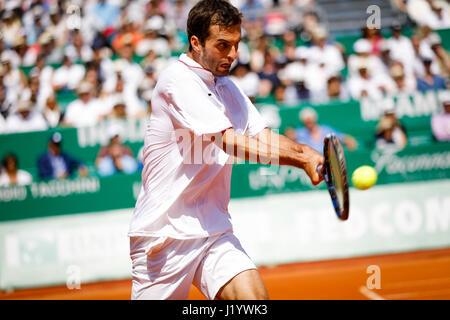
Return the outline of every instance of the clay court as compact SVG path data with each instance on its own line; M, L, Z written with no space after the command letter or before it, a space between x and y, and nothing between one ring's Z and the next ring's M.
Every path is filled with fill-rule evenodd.
M271 267L261 267L260 271L268 289L270 298L276 300L317 300L330 299L369 300L450 299L450 248L444 249L356 258L328 261L290 264ZM130 298L131 280L121 280L88 284L82 284L80 290L69 290L65 286L17 290L9 293L1 292L0 299L45 300L112 300L126 300ZM368 289L366 285L368 278L374 274L368 267L374 265L380 268L380 289ZM196 300L206 299L194 286L190 291L189 299Z

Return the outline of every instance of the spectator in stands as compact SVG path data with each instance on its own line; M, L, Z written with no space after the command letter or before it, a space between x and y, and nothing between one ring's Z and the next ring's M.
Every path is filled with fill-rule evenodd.
M420 78L424 77L426 73L425 68L423 62L424 59L430 60L432 61L431 68L432 73L436 74L440 74L439 64L433 61L434 55L432 49L428 42L423 40L420 35L416 34L411 36L411 42L414 50L413 71L416 78Z
M40 53L45 59L45 64L57 64L62 62L63 57L64 53L62 48L56 46L55 40L50 32L46 31L41 34L38 41L40 46Z
M68 154L62 151L62 141L63 143L62 135L58 132L54 132L51 136L48 143L48 149L46 153L39 157L37 164L40 178L47 179L63 179L73 177L76 172L80 177L85 177L89 174L87 168L80 162Z
M11 56L9 51L2 51L0 58L0 62L2 66L3 82L3 86L6 88L7 100L14 104L16 103L23 89L27 87L27 80L25 74L17 67L13 67L12 62Z
M33 179L31 174L24 170L18 169L18 157L14 154L10 153L5 156L2 161L3 167L0 174L0 187L4 187L16 185L22 186L31 184Z
M12 58L15 66L33 66L36 62L38 54L36 48L27 46L27 36L25 35L16 39L13 48L11 52L13 56Z
M416 81L414 77L405 74L403 66L401 62L393 62L390 68L390 74L392 79L386 83L387 92L390 94L406 93L409 94L413 93L416 89Z
M98 172L101 176L109 176L121 171L126 174L131 174L136 172L138 168L138 165L130 148L122 144L120 140L120 130L118 126L111 126L109 132L110 143L99 151L96 161L96 165Z
M363 39L365 39L369 41L371 45L371 54L376 55L380 55L381 49L381 44L383 40L383 38L380 33L380 29L376 28L371 28L367 26L365 26L362 30Z
M52 66L48 65L45 64L45 55L41 54L37 57L36 66L30 71L30 75L38 74L39 76L39 86L42 87L43 91L46 92L53 92L53 87L52 80L54 72L54 70Z
M63 112L54 94L52 94L47 98L45 106L43 111L43 115L48 124L49 127L52 128L59 126L63 118Z
M114 37L112 41L112 48L117 52L121 52L124 46L131 46L131 49L134 50L136 49L137 45L144 37L143 33L138 29L136 27L134 23L128 17L124 16L123 19L124 19L120 28L117 33Z
M450 141L450 95L449 91L443 92L441 97L442 107L443 108L442 112L433 115L431 119L431 125L433 136L439 141Z
M400 150L404 148L407 144L407 138L406 131L397 118L393 109L388 109L380 119L377 125L376 130L376 148L381 149L391 149Z
M19 16L15 12L12 8L10 8L3 11L2 18L2 23L0 26L0 33L2 34L6 47L12 47L16 39L20 37L22 29L22 24Z
M435 34L437 36L433 36L431 41L430 42L431 49L435 56L436 62L439 68L439 74L444 77L449 77L450 75L450 56L448 51L443 48L440 37Z
M67 17L61 14L60 8L57 2L50 5L49 12L49 17L48 24L46 29L51 35L55 39L55 43L57 47L63 47L68 42L69 34L69 28L67 28Z
M314 30L312 40L313 44L309 50L310 62L319 65L323 63L328 76L340 73L344 69L345 65L340 49L333 43L328 43L328 34L325 28L321 27Z
M85 74L85 67L81 64L74 64L71 56L67 52L64 56L62 65L55 70L53 77L53 87L55 91L59 91L76 90L80 82L83 78Z
M302 123L304 126L295 130L295 139L297 142L306 144L313 148L319 152L323 152L323 142L326 135L333 132L337 135L338 139L351 151L355 150L358 145L356 141L352 136L345 134L341 133L337 130L331 127L326 125L318 125L318 116L315 110L309 107L307 107L302 109L299 116Z
M97 30L103 30L109 27L116 27L121 13L120 7L119 7L114 3L119 3L106 0L98 0L93 6L90 12L94 19L92 19L95 23Z
M6 129L8 133L25 132L47 130L48 126L42 114L35 110L30 100L19 100L15 113L9 115L6 122Z
M348 63L349 77L359 74L359 66L362 64L366 65L368 69L368 73L374 76L376 76L381 73L384 69L383 64L378 56L372 54L372 44L366 39L359 39L354 43L353 47L355 54L350 55L348 59Z
M450 8L447 2L442 0L434 0L430 2L430 6L432 11L434 15L433 19L431 20L432 24L429 26L434 30L450 28Z
M49 96L53 94L53 89L49 86L41 85L39 73L34 69L29 73L28 88L22 91L21 99L31 100L34 110L41 113L45 106L46 100Z
M151 48L159 56L170 57L171 52L171 48L168 41L160 35L164 28L164 19L160 16L157 15L150 18L146 23L144 27L144 38L137 43L136 50L136 54L140 56L145 56Z
M357 100L363 97L368 97L374 99L378 99L382 98L383 94L387 92L386 87L386 80L390 79L383 75L373 76L370 72L368 66L363 62L365 61L360 61L360 65L358 67L358 75L351 76L348 82L349 89L352 97Z
M84 41L82 33L78 29L72 30L71 38L71 42L65 49L64 54L69 56L72 62L80 61L85 62L91 61L93 57L93 51L91 47Z
M261 70L258 74L259 78L262 80L267 80L271 83L270 89L270 93L273 93L275 89L280 83L280 81L277 74L278 70L276 66L275 56L274 52L270 50L266 50L264 54L264 62Z
M173 25L177 31L184 31L186 27L187 21L188 16L190 8L187 4L185 0L176 0L173 2L175 2L172 6L171 10L168 10L167 13L166 18L168 23Z
M327 81L327 86L325 91L315 95L312 98L312 102L318 104L323 104L331 102L336 101L346 102L350 100L350 93L345 83L343 83L341 77L337 75L330 77Z
M417 89L421 91L432 90L445 89L446 85L445 80L441 77L433 73L431 69L432 64L432 60L427 58L426 58L422 60L424 66L425 72L425 76L417 79Z
M80 84L77 90L77 93L79 97L78 99L70 103L67 107L64 118L64 124L70 126L78 127L93 126L97 124L101 119L105 112L104 108L98 99L93 97L93 91L94 89L91 83L84 81L80 83Z
M403 65L407 74L413 74L413 65L415 54L412 44L410 39L402 34L402 26L398 23L394 23L391 28L392 32L392 37L386 40L387 46L389 50L389 55L392 60L402 62Z

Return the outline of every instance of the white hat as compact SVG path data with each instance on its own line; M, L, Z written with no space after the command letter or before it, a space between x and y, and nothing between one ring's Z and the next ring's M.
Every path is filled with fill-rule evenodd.
M318 26L318 27L314 29L312 33L313 33L313 37L314 37L318 39L323 39L327 37L328 35L328 33L326 29L320 26Z
M441 91L439 94L439 98L440 102L444 105L446 104L450 104L450 91L448 90L446 91Z
M107 132L109 140L110 139L114 138L115 136L119 136L119 138L120 138L123 132L122 128L123 127L118 124L113 124L108 128Z
M295 57L298 59L309 59L309 56L310 52L308 48L309 47L304 46L300 46L295 49Z
M152 30L157 31L161 30L164 26L164 20L161 16L157 15L154 15L147 21L144 27L145 32L146 31L148 31Z
M370 53L372 49L372 46L370 42L366 39L359 39L354 43L353 48L356 53Z
M80 83L77 89L77 93L80 94L84 93L88 93L92 92L93 88L93 86L90 82L84 81Z
M299 119L302 121L304 121L306 118L311 117L315 120L313 121L317 121L318 117L317 113L313 108L309 107L306 107L302 109L299 114Z
M17 111L19 112L24 111L30 111L32 108L32 104L30 100L20 100L18 103L17 107Z

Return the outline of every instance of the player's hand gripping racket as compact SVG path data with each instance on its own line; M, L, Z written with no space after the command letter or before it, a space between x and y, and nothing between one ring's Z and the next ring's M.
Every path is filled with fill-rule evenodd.
M332 133L326 136L324 140L324 151L323 149L324 165L317 168L319 175L323 175L325 181L336 213L339 219L343 220L347 220L349 215L349 184L346 163L343 149L337 137Z

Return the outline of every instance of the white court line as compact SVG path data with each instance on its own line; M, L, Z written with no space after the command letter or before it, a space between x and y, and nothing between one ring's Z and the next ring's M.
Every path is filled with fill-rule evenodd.
M369 289L365 286L361 286L359 289L360 293L371 300L387 300L380 295L374 292L374 291Z

